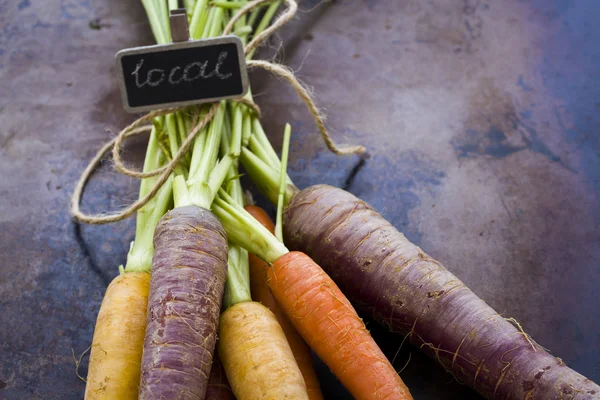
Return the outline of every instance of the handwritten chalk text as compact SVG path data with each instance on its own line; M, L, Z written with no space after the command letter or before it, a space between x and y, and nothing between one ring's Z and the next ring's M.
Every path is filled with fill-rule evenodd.
M205 72L209 61L200 62L196 61L183 66L174 66L167 74L167 70L155 68L143 72L142 69L144 63L144 59L140 59L137 64L135 70L131 73L135 78L135 83L138 88L142 88L146 86L157 87L166 81L168 84L175 85L185 82L190 83L199 79L209 79L215 77L222 80L230 78L233 74L229 73L224 74L220 70L227 57L227 52L221 52L218 57L214 70L209 73Z

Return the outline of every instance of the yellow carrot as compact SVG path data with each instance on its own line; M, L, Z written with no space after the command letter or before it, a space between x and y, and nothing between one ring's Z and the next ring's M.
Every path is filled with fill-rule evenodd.
M85 395L85 400L125 400L138 398L138 388L140 377L140 369L146 322L146 315L150 276L147 272L127 272L116 277L108 287L98 315L91 350Z
M305 400L309 399L304 381L282 329L273 313L260 303L248 301L235 304L226 310L221 316L220 320L218 349L220 358L226 372L233 391L238 400L282 400L286 399Z

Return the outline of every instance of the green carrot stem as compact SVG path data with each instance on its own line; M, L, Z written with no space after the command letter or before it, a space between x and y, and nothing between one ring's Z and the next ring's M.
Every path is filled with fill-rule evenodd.
M269 145L266 149L258 138L256 133L249 138L248 145L248 149L263 162L268 165L275 169L279 167L280 163L278 159L276 163L273 163L268 152Z
M173 191L174 205L176 208L186 206L193 205L189 191L185 180L182 175L178 175L174 178L173 185Z
M231 136L230 129L226 128L223 129L223 134L221 138L220 151L220 156L223 157L229 154L231 146L230 142L231 140ZM228 122L223 125L228 126ZM228 119L230 118L226 118L226 122Z
M220 190L219 195L215 198L212 209L213 213L217 216L223 225L230 241L231 242L244 248L269 263L272 263L280 257L288 252L287 248L268 230L257 221L231 198L225 191Z
M215 13L214 22L210 32L209 37L216 37L220 35L223 29L224 18L225 12L222 8L218 7L214 7Z
M239 1L231 2L224 0L212 0L211 2L210 0L210 5L223 8L226 9L236 9L240 8L244 6L249 2L245 1Z
M248 25L244 25L246 26L243 26L234 30L233 35L240 36L240 37L248 34L252 32L252 27Z
M210 173L216 162L216 159L218 155L218 149L221 138L224 116L225 103L221 102L209 126L202 150L194 148L194 152L200 150L199 154L196 158L198 164L192 166L194 172L190 174L190 180L196 182L206 182Z
M185 126L181 112L177 112L173 115L175 115L175 119L178 135L178 137L179 143L183 143L185 139L186 133Z
M157 6L157 10L160 17L163 22L162 23L165 28L166 33L167 43L172 41L171 40L171 35L169 15L169 10L167 2L161 1L163 0L158 0L157 2L156 0Z
M247 251L239 246L229 242L228 272L225 293L223 298L225 308L237 303L245 301L251 301L249 264ZM237 168L232 165L229 170L229 175L234 175L233 179L229 181L227 185L228 189L227 192L238 205L243 205L243 199L241 196L241 184L237 175Z
M233 154L229 154L224 157L217 163L216 160L223 131L223 125L225 113L225 103L223 102L219 107L211 124L199 162L194 174L190 174L188 182L189 190L192 202L205 208L209 208L219 188L222 184L226 176L229 169L233 164L237 156Z
M235 30L237 30L242 27L247 25L251 27L252 29L252 24L247 24L247 15L248 14L244 15L236 22L234 26ZM247 4L248 2L244 0L235 0L231 3L234 4L238 5L241 7ZM250 32L248 34L240 35L241 36L245 46L246 42L247 36ZM232 18L233 16L234 12L230 10L231 16Z
M273 204L277 204L279 195L279 178L280 170L272 167L267 164L246 148L243 148L240 155L240 160L245 170L251 179L256 185L260 192L264 194ZM298 190L289 179L285 189L284 198L284 205L286 205Z
M212 171L208 181L208 187L210 190L211 194L210 203L214 198L220 187L224 181L234 161L234 156L228 155L221 159Z
M179 135L177 123L176 118L176 114L172 113L165 116L165 123L167 130L167 135L169 146L168 154L170 154L172 160L174 155L178 153L180 148L180 139L181 135ZM175 175L182 175L186 176L188 173L187 169L184 163L180 162L175 167Z
M190 165L189 177L193 177L198 174L197 170L200 164L200 161L203 155L203 149L204 149L207 136L207 129L205 126L201 131L195 140L193 147Z
M243 190L240 183L239 178L240 176L241 175L237 174L232 177L232 179L229 183L229 187L228 192L231 196L238 204L243 205L244 203ZM233 172L233 170L229 171Z
M184 131L186 132L186 136L193 128L192 123L192 119L193 119L196 112L200 112L200 108L193 107L185 110L181 112L182 119L184 124Z
M154 207L150 210L146 210L142 213L138 212L138 217L135 240L133 241L128 254L125 270L127 272L141 271L150 272L152 264L152 257L154 252L153 241L154 230L160 219L167 210L171 202L173 188L172 187L173 180L171 176L160 190L155 198Z
M238 157L240 153L243 133L243 114L240 106L235 107L234 113L233 124L232 128L231 147L230 151L233 156Z
M171 150L171 154L174 155L178 152L179 148L178 139L179 141L176 122L174 114L167 114L166 117L166 122L167 130L169 141L169 146Z
M248 22L247 20L248 25L254 26L258 17L263 10L264 7L258 7L251 11L248 17Z
M147 173L156 169L160 166L161 160L164 156L161 154L159 146L158 133L156 127L154 126L151 131L145 156L143 171ZM147 194L158 178L159 177L150 177L141 180L140 187L139 198L143 197Z
M177 129L179 134L179 142L180 144L184 142L186 138L188 130L187 131L186 126L182 112L179 112L175 114L176 118ZM191 156L189 152L186 152L182 161L183 162L189 167L189 163L191 159Z
M261 33L270 25L271 21L275 14L280 4L280 0L276 2L272 3L268 6L266 11L258 25L254 33L254 38ZM252 59L253 56L256 49L252 49L247 55L247 59Z
M275 236L283 243L282 220L282 214L284 206L285 190L287 186L287 178L286 174L290 141L291 131L291 127L289 123L285 126L282 150L279 191L278 195L276 219L275 232Z
M247 145L249 141L252 136L252 116L247 112L244 116L243 122L242 139L242 146L247 146Z
M214 13L215 7L209 7L207 14L206 20L202 31L201 38L207 38L209 37L209 33L214 20Z
M192 18L189 29L191 38L194 39L200 39L205 28L207 22L209 11L207 8L208 0L197 0L192 14Z
M256 138L262 147L266 152L266 157L262 160L264 161L273 167L279 168L280 164L280 160L266 135L258 118L253 118L253 133Z
M184 6L188 12L189 18L191 19L195 6L196 1L194 0L183 0Z
M164 143L165 142L161 140L158 144L160 148L166 159L168 159L170 162L172 159L171 154L169 149L168 144Z
M159 192L159 195L154 198L137 212L136 219L136 229L135 238L130 247L126 265L126 271L139 270L147 270L150 266L151 258L153 253L152 238L149 238L149 232L153 232L156 222L155 213L164 209L163 213L166 212L171 191L168 181ZM164 160L159 144L159 135L156 127L153 127L149 139L143 168L143 172L149 172L154 170L161 166ZM157 177L143 178L140 184L139 197L141 198L147 195L156 181Z
M160 44L165 44L169 42L169 37L163 24L159 13L155 4L154 0L142 0L142 3L145 9L150 23L151 29L155 38L156 42Z
M252 301L250 291L249 277L247 280L245 275L248 270L247 251L238 246L230 244L228 251L228 268L225 292L223 299L223 305L224 309L241 302Z
M238 170L238 160L241 147L242 127L243 112L240 106L233 104L231 107L232 110L234 131L228 130L224 130L223 137L226 140L222 140L221 149L222 157L231 157L233 161L231 166L226 176L227 182L225 186L227 191L238 204L243 205L243 192L239 178L240 176ZM228 114L228 120L230 114Z

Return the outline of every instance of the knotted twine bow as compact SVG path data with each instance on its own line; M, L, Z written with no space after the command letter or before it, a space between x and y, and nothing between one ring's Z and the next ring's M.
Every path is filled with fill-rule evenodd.
M71 214L77 221L92 224L103 224L115 222L128 218L150 201L159 191L193 143L198 134L211 122L220 103L216 102L212 105L207 113L197 122L184 141L181 147L168 164L149 172L129 169L124 165L120 156L121 147L125 139L148 131L152 129L152 125L142 125L155 118L185 109L185 108L173 108L153 111L141 117L119 132L117 136L104 145L90 162L82 174L74 190L71 203ZM91 175L100 163L104 155L111 149L116 169L123 174L140 179L159 176L154 185L145 196L139 199L118 213L110 214L89 215L81 212L80 207L82 193ZM299 82L291 69L283 65L261 60L247 60L247 68L262 68L290 83L306 105L314 120L329 150L337 155L362 154L367 150L362 146L354 146L342 148L337 147L324 125L324 117L316 106L308 89ZM295 15L297 11L297 4L295 0L284 0L287 8L276 20L273 24L258 35L243 49L247 54L259 47L272 33L290 21ZM235 23L243 16L262 4L274 0L254 0L239 10L229 22L223 32L223 36L228 35L232 30ZM245 104L256 116L260 116L260 108L253 102L246 98L229 100Z

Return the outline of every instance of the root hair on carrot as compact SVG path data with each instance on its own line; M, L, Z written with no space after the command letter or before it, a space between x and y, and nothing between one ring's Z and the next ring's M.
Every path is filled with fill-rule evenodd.
M87 354L91 349L91 344L88 348L81 353L78 359L76 358L73 347L71 349L72 353L72 357L75 364L75 371L76 375L79 379L85 383L88 381L80 375L79 372L79 368L82 360L86 353Z

